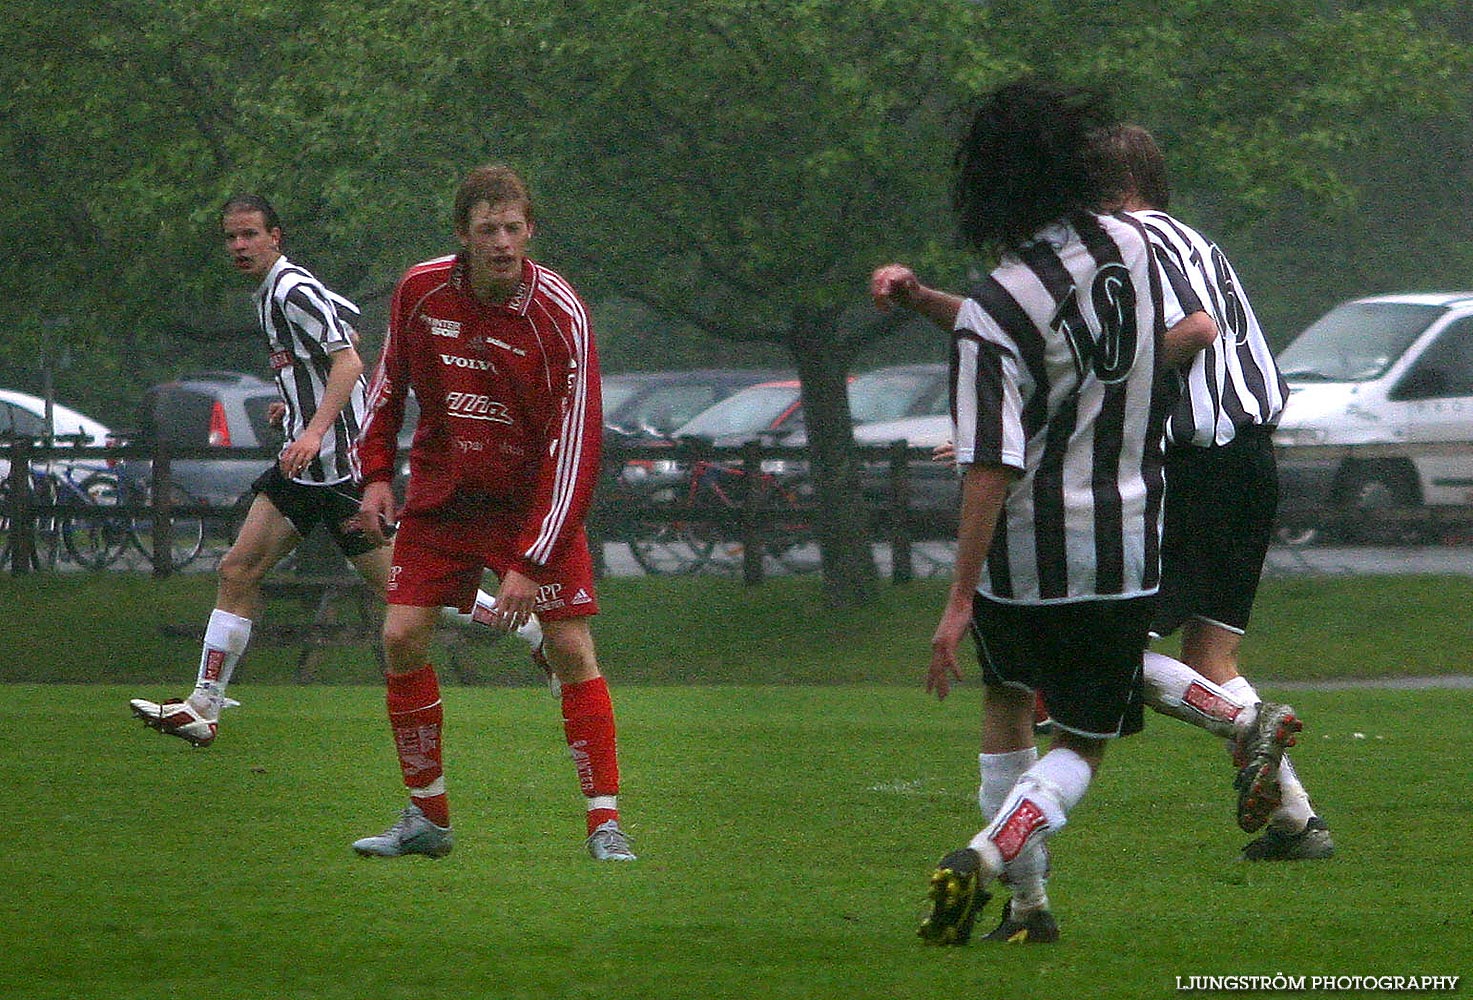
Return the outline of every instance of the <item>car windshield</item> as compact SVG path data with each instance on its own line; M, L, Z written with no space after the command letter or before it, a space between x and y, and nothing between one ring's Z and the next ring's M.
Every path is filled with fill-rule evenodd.
M674 432L675 436L694 436L715 438L746 434L755 436L771 429L773 422L783 415L799 398L799 387L785 385L756 385L741 391L701 412Z
M603 379L601 386L601 394L603 411L607 414L612 414L633 397L640 387L640 382L617 379L612 377Z
M1293 382L1360 382L1380 377L1427 327L1445 312L1442 306L1400 302L1352 302L1336 307L1302 332L1279 356L1279 366L1286 380Z
M856 376L849 385L849 399L852 419L856 424L890 420L911 415L927 415L945 412L947 398L944 389L944 372L913 371L899 372L881 369Z

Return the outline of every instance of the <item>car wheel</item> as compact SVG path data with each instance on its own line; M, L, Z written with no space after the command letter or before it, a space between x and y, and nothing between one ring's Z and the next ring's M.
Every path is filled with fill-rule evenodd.
M1421 501L1414 477L1407 470L1391 465L1375 465L1356 471L1348 480L1343 493L1345 510L1356 517L1349 530L1357 540L1381 544L1404 545L1419 544L1425 540L1425 526L1403 518L1397 513L1420 507Z

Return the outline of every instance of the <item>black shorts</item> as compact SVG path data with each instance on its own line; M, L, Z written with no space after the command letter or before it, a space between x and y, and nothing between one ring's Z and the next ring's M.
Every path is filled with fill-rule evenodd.
M1261 427L1243 428L1228 445L1210 447L1174 446L1167 450L1164 530L1162 545L1162 572L1157 615L1151 630L1158 635L1169 635L1189 619L1200 619L1241 634L1246 630L1273 531L1278 502L1278 474L1269 430Z
M1143 728L1142 662L1156 599L1152 596L1113 600L1095 600L1047 605L1009 605L978 596L974 602L973 632L977 642L983 677L986 684L1027 688L1041 693L1055 724L1065 730L1095 739L1136 734Z
M278 465L274 463L252 483L252 491L267 498L288 521L299 535L305 538L319 523L324 526L344 555L350 559L379 547L360 531L346 531L342 523L358 513L362 488L350 480L334 484L304 485L288 479L282 474Z

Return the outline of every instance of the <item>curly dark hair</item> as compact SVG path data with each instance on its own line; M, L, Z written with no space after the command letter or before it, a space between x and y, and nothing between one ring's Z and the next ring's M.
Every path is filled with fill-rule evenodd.
M963 243L975 251L1004 252L1027 242L1045 225L1097 207L1101 200L1097 172L1091 169L1091 137L1114 121L1108 99L1097 91L1030 78L1004 85L983 99L955 156L956 175L952 201Z

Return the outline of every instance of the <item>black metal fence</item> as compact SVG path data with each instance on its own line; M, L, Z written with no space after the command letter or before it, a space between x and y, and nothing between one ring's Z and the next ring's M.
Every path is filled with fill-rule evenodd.
M823 516L811 478L807 449L753 444L730 450L689 441L606 445L604 477L587 525L596 558L602 559L604 542L624 543L646 572L680 574L735 564L746 583L759 583L774 565L796 572L817 567L817 526ZM155 576L167 577L198 556L209 539L223 552L243 516L244 506L201 503L180 490L171 470L178 460L272 462L275 450L153 447L43 447L23 438L0 446L8 471L0 480L0 567L18 575L55 568L63 560L94 570L122 564L118 553L133 552ZM959 491L954 473L934 463L928 451L897 445L854 449L868 542L888 544L891 578L901 583L917 575L916 544L955 538ZM1293 496L1283 497L1280 513L1288 541L1292 525L1317 525L1319 539L1377 544L1404 544L1473 541L1473 506L1306 507ZM123 476L123 464L148 470L140 482Z
M677 444L617 445L605 449L604 476L587 526L592 542L623 542L649 573L690 573L709 567L718 552L728 559L736 552L745 581L759 583L773 562L795 569L816 567L816 523L821 515L810 480L807 449L750 445L737 449L716 449L694 441ZM0 482L0 566L18 575L54 568L63 560L96 570L120 564L117 555L132 546L156 577L170 576L198 554L203 538L232 538L244 506L202 503L181 492L172 474L174 462L188 460L259 460L263 467L276 457L270 449L173 448L169 446L45 447L21 438L0 449L10 469ZM927 451L898 445L858 449L866 521L871 540L890 544L892 578L901 581L914 577L913 543L954 537L957 487L952 473L935 468ZM146 464L147 475L129 480L121 470ZM916 490L917 468L925 469L926 490ZM603 545L592 545L600 559Z

